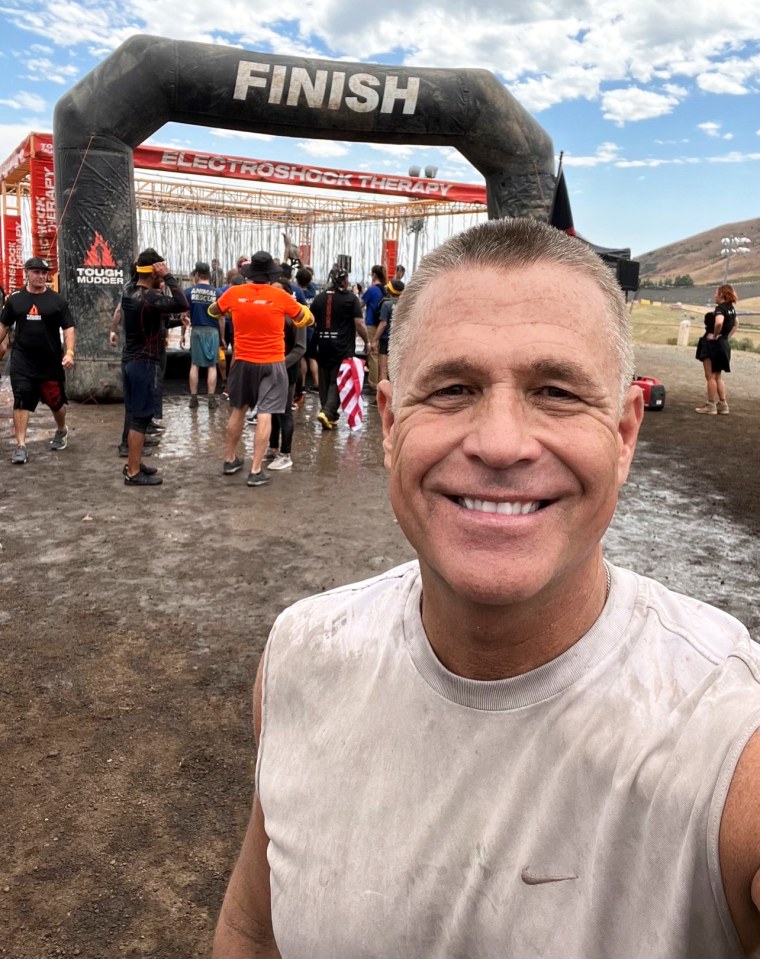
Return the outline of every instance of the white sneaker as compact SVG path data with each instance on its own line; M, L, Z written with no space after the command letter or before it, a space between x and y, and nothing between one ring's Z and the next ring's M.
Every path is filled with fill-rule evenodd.
M268 464L267 468L270 470L286 470L292 468L293 463L290 455L280 454Z

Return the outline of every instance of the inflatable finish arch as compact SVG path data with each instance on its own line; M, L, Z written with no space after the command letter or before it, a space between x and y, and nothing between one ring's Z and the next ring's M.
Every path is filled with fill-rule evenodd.
M524 216L547 219L555 182L553 146L548 135L488 70L415 69L267 55L221 46L135 35L57 101L54 117L54 151L61 289L78 321L78 363L67 386L73 398L121 396L119 362L107 345L106 329L129 265L138 251L132 150L169 121L295 137L324 138L391 143L448 145L457 148L485 177L489 217Z

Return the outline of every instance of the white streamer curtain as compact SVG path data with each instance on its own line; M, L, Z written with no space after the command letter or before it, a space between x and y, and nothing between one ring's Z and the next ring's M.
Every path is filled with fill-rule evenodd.
M318 283L325 283L332 265L340 254L351 256L351 282L369 283L371 266L382 261L383 241L390 239L398 241L398 260L411 274L414 238L397 219L376 219L357 222L320 221L308 228L298 224L278 223L254 217L241 219L214 215L206 211L166 212L141 208L138 202L137 221L140 248L153 246L165 256L173 271L180 276L189 277L195 262L201 260L209 263L216 257L225 272L233 267L240 256L250 257L256 250L266 250L279 259L285 258L284 232L297 247L311 242L311 265ZM446 238L486 218L485 212L428 217L418 241L418 259Z

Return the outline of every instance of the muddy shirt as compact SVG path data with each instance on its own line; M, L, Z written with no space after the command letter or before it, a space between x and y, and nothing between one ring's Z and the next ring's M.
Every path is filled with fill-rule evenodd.
M263 690L263 730L255 773L268 836L274 933L283 959L411 959L495 959L720 959L742 955L724 895L718 857L720 819L734 767L748 738L760 724L760 656L743 626L727 614L614 566L610 596L596 624L565 653L530 673L498 681L472 681L448 672L433 653L421 623L419 567L413 562L374 579L300 601L278 618L267 646Z
M48 289L40 293L31 293L24 287L8 297L0 314L0 325L14 330L14 343L10 364L10 373L36 380L64 380L64 373L61 363L63 352L61 330L72 328L75 324L65 299L53 290Z

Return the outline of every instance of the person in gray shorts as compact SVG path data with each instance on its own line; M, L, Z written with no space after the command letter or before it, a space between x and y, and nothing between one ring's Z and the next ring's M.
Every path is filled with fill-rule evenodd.
M258 407L252 466L247 482L252 488L270 483L270 476L262 468L271 433L272 415L284 412L288 396L288 381L285 363L285 323L289 321L301 326L314 322L309 309L298 304L292 296L283 289L272 285L282 274L282 269L266 251L258 251L242 269L248 283L229 287L209 309L209 314L216 319L227 313L231 316L235 345L234 359L227 381L230 409L227 431L226 457L222 467L224 475L232 475L242 468L245 459L237 455L237 447L242 435L247 409Z

